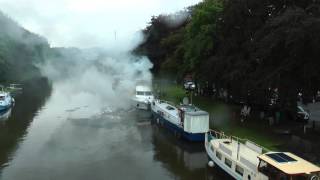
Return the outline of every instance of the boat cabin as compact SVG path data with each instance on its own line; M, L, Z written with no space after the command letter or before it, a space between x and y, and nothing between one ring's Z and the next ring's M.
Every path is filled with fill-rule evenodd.
M180 124L183 126L184 130L185 131L191 133L204 133L209 131L209 113L198 108L194 106L190 105L180 105L178 109L179 116L180 120Z
M153 96L151 88L147 86L136 86L136 96Z
M287 152L272 152L266 153L258 156L259 161L258 172L259 170L260 179L265 180L263 179L282 180L309 180L318 179L320 172L320 168L317 166L291 153Z

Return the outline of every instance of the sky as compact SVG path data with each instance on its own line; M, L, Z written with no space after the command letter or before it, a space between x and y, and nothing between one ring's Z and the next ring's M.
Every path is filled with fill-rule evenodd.
M9 16L25 28L47 38L52 47L72 47L87 48L113 46L131 46L142 38L138 35L138 31L144 28L150 20L153 15L166 14L176 12L201 1L199 0L0 0L0 10Z

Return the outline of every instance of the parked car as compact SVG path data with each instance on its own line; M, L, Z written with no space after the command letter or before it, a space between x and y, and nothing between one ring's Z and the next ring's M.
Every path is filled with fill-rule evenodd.
M192 81L186 81L184 84L184 88L187 90L194 90L196 87L195 83Z
M310 117L310 114L301 106L297 106L297 111L296 120L305 122L309 122L308 121Z

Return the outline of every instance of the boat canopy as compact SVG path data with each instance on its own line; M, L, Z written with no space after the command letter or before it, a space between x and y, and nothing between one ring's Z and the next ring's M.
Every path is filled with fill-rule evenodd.
M269 152L271 153L266 153L259 156L257 157L261 160L267 163L285 173L289 175L306 174L308 174L320 172L320 168L317 166L293 154L288 152Z

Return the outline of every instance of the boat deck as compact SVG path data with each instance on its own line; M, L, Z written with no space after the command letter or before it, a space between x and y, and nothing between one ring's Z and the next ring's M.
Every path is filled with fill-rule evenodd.
M257 169L259 162L258 158L257 157L263 152L259 152L259 147L258 147L253 144L249 144L251 143L246 144L238 143L238 141L229 139L215 139L211 141L211 142L215 149L218 149L225 153L226 155L234 161L239 162L243 165L253 170L257 170Z
M160 102L162 103L158 103L158 107L165 111L167 113L171 116L175 118L179 118L178 109L174 106L164 102ZM172 108L173 109L168 109L168 107Z

